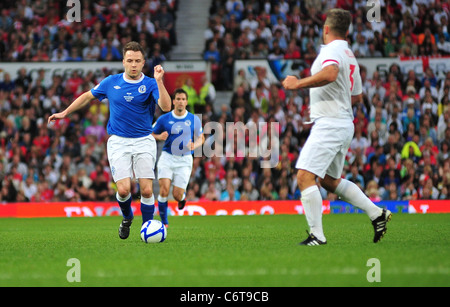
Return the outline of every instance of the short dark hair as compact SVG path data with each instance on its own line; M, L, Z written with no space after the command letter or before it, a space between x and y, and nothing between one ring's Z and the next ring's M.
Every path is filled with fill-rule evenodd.
M144 50L141 45L137 42L135 41L131 41L126 44L123 49L123 56L125 59L126 52L131 50L132 51L139 52L137 51L141 52L145 60L145 55L146 57Z
M182 88L178 88L174 91L173 96L174 100L176 96L176 95L180 94L184 94L186 95L186 99L188 100L188 96L187 92L183 89Z
M335 34L342 38L346 39L347 32L352 21L352 17L349 11L342 9L338 8L334 8L329 10L326 15L328 15L324 24L329 26L331 31Z

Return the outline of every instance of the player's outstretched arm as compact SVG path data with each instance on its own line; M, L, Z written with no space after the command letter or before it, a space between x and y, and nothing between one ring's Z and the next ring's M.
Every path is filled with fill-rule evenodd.
M328 65L320 71L312 76L300 79L294 76L288 76L282 83L285 89L289 90L293 90L303 88L307 88L320 87L328 84L336 80L339 72L339 67L336 65Z
M70 115L72 113L82 108L95 98L91 92L92 91L88 91L80 95L74 102L73 100L72 104L63 111L59 113L52 114L48 119L48 123L49 123L58 119L63 119Z
M158 88L160 95L160 97L158 101L158 104L163 111L168 113L171 109L172 102L171 98L166 89L163 82L164 70L162 66L161 65L157 65L154 69L154 77L157 83Z

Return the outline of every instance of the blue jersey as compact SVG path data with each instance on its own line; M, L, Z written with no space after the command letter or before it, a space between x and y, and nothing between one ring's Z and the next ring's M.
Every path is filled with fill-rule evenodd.
M133 81L125 79L124 73L109 76L90 91L97 99L102 100L108 97L109 103L110 117L107 126L107 130L108 134L131 138L137 138L147 136L152 133L152 126L155 110L159 97L159 90L155 79L142 75L141 79Z
M184 116L176 116L173 111L163 115L158 118L153 127L153 133L160 134L165 131L168 132L169 135L164 144L163 150L170 154L181 156L187 154L192 154L195 153L186 147L190 141L194 143L194 137L199 137L203 132L200 119L193 114L187 111Z

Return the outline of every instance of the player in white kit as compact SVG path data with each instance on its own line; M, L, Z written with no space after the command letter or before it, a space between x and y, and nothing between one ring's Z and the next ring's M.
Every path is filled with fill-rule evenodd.
M318 178L320 185L329 191L335 193L343 200L365 211L371 220L375 233L373 241L378 242L386 232L386 223L392 218L389 210L379 208L365 195L357 185L341 177L347 152L354 134L352 102L362 98L362 84L357 61L349 47L346 39L351 21L351 16L349 12L341 9L331 9L328 13L323 29L323 45L311 68L311 76L300 80L294 76L288 76L283 82L284 89L293 90L303 88L310 88L310 117L313 124L310 134L301 151L296 166L298 170L297 179L301 195L301 200L310 230L308 237L301 245L319 245L327 243L322 226L322 198L316 180Z
M123 48L123 64L125 72L109 76L103 80L94 88L82 94L66 109L62 112L54 114L49 117L48 122L67 117L72 113L84 107L95 98L101 100L108 98L110 114L107 126L109 137L107 145L107 153L112 175L117 187L116 199L122 211L123 219L119 227L119 238L124 239L128 238L132 221L134 217L131 207L131 180L134 175L139 181L141 200L141 209L143 222L153 218L154 210L153 181L155 177L154 170L156 159L156 142L152 134L152 123L156 105L166 112L171 110L171 99L163 83L164 71L160 64L154 68L154 78L147 77L142 72L145 62L145 56L143 48L136 42L129 42Z

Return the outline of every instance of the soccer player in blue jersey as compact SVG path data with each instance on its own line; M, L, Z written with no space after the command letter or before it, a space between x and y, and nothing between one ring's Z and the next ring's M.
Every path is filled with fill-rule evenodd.
M52 115L48 119L49 123L56 120L65 118L74 112L86 106L91 101L97 98L101 101L107 97L109 104L110 115L107 127L109 137L107 145L107 153L112 175L118 190L116 197L122 211L123 219L119 227L119 238L124 239L128 238L132 221L134 216L131 207L131 181L134 175L139 181L141 197L141 209L143 222L153 218L154 210L153 181L155 177L154 170L156 159L156 142L152 134L152 126L155 109L157 104L165 113L171 110L171 99L163 83L164 71L160 64L154 68L154 78L147 77L142 72L145 62L145 56L143 48L136 42L128 42L123 49L123 59L124 73L108 76L94 88L82 94L63 111Z
M168 207L168 198L171 184L173 183L173 188L172 192L173 196L178 203L178 207L180 210L184 208L186 202L185 197L185 193L191 174L193 162L193 156L194 150L203 144L204 140L203 131L199 117L187 111L188 95L183 89L175 89L173 103L174 107L173 111L160 116L154 125L153 130L153 134L156 140L161 141L165 141L157 166L160 191L158 198L158 206L162 223L168 226L168 219L167 215Z

